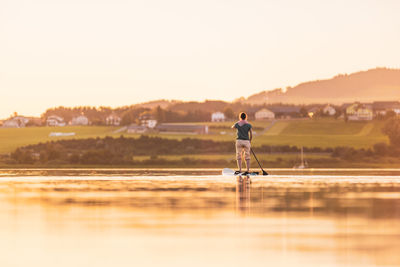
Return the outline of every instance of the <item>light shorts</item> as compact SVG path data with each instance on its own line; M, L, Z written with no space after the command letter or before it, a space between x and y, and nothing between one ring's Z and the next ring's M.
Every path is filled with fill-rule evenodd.
M251 157L250 152L251 145L249 140L236 140L236 156L237 160L240 160L242 157L242 153L246 154L245 155L245 160L250 160Z

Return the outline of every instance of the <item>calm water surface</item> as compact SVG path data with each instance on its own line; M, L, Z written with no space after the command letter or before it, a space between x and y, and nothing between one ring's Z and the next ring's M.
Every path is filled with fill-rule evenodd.
M400 170L310 170L306 171L272 170L272 175L265 178L252 178L251 182L219 175L220 170L180 170L86 169L42 170L26 169L22 170L0 170L0 266L137 266L236 266L400 266Z

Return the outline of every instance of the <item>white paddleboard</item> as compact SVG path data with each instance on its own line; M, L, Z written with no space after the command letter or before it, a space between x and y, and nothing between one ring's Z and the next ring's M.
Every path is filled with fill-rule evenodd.
M234 170L229 168L224 168L222 171L222 175L225 176L256 176L260 175L259 172L251 172L247 174L239 173L237 174L236 175Z

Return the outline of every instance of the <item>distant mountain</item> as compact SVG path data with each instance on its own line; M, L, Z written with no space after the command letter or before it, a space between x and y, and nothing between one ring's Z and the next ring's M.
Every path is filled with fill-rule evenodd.
M162 108L166 108L171 105L176 104L181 102L182 101L174 100L167 100L162 99L158 100L155 100L147 102L136 104L132 105L135 106L139 106L143 108L149 108L151 109L156 107L159 106Z
M210 112L221 111L231 103L220 100L206 100L201 102L195 101L166 100L162 99L160 100L155 100L147 102L132 105L133 108L137 107L153 109L159 106L163 109L166 109L177 112L193 112L197 111Z
M331 103L338 104L348 102L359 101L363 102L380 101L400 100L400 69L378 68L351 74L341 74L330 79L324 80L320 80L302 83L292 88L289 86L285 92L281 89L277 89L270 91L265 91L252 95L246 99L241 98L237 101L248 104L259 104L284 103L299 104L322 103Z

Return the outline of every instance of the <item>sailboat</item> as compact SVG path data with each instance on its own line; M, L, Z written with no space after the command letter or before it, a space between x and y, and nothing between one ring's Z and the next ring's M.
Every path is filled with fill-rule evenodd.
M292 168L297 169L304 169L308 168L308 164L307 161L304 160L304 154L303 147L301 147L301 163L298 165L296 165Z

